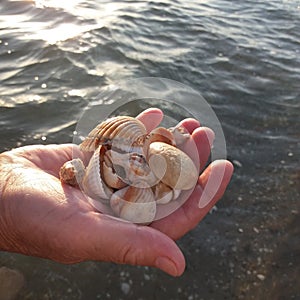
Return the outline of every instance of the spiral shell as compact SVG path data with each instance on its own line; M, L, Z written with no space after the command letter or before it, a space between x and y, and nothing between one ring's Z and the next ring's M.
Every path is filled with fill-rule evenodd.
M79 186L81 183L85 174L85 167L83 163L80 159L77 158L70 161L68 161L60 168L59 175L61 181L72 186Z
M127 116L116 116L108 119L101 123L91 131L86 139L81 143L80 147L82 151L95 151L99 145L107 145L128 152L132 149L136 147L141 147L147 132L145 126L140 121L135 118Z

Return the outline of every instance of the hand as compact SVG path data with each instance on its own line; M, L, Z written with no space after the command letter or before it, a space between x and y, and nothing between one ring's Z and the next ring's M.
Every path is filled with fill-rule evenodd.
M232 166L227 160L216 161L209 165L200 175L198 183L190 197L183 206L164 219L155 221L149 226L142 226L122 221L97 211L88 203L80 190L61 183L58 177L59 168L67 161L72 159L72 151L78 151L77 157L81 155L77 145L66 144L64 145L46 145L26 146L2 153L0 157L0 249L3 250L51 259L63 263L72 263L89 260L109 261L119 263L154 266L174 276L178 276L183 273L185 266L184 256L174 241L182 236L195 227L222 196L230 180L233 170ZM203 127L194 119L186 119L180 123L186 127L199 150L199 158L201 163L207 160L214 134L210 129ZM155 128L162 119L162 112L157 109L149 109L137 116L145 125L148 130ZM207 205L199 209L199 200L202 196L206 199Z

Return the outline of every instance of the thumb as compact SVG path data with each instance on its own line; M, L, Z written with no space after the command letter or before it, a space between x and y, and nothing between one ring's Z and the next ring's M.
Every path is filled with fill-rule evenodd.
M117 219L107 215L100 214L96 212L91 212L84 216L85 220L81 220L81 232L77 231L78 247L84 247L83 251L87 254L87 260L109 261L117 263L126 264L148 266L156 267L173 276L179 276L183 273L185 266L185 260L181 251L173 240L166 235L155 229L147 226L140 226Z

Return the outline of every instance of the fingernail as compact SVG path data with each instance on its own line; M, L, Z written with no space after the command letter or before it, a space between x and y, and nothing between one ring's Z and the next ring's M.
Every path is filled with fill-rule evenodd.
M158 257L155 261L155 266L160 269L161 269L167 273L173 276L178 276L178 271L176 267L176 266L173 261L166 257Z

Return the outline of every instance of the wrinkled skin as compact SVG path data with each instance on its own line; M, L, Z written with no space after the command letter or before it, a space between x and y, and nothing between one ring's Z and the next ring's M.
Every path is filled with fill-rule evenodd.
M72 152L77 150L79 158L86 159L79 151L78 146L70 144L61 145L38 145L22 147L2 153L0 157L0 249L8 251L46 258L63 263L74 263L87 260L108 261L117 263L137 265L144 265L156 267L173 276L179 276L184 272L185 266L184 256L175 241L194 228L222 196L230 180L233 170L231 163L225 160L216 161L209 165L200 175L198 183L190 197L181 207L170 215L160 220L155 221L149 226L142 226L122 221L97 211L87 202L85 197L80 190L61 183L58 177L59 169L64 163L72 158ZM201 165L205 165L210 153L210 149L214 136L210 129L203 127L194 119L186 119L180 123L191 133L191 137L198 147ZM136 117L144 123L148 131L156 127L162 119L162 112L157 109L148 109ZM200 209L198 203L209 180L210 181L208 205ZM188 151L188 141L184 148Z

